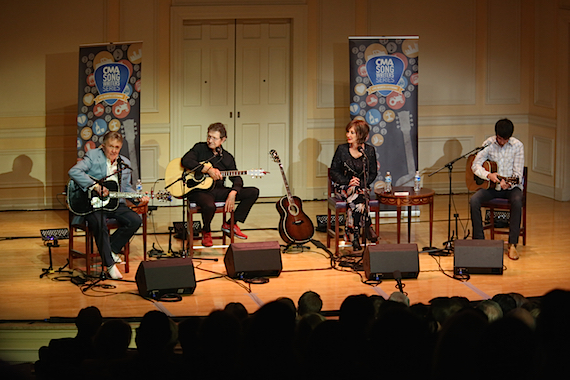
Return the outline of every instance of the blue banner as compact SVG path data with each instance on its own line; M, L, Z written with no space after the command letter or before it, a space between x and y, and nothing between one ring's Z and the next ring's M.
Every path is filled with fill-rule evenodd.
M388 170L391 174L395 186L413 186L414 176L418 166L418 128L417 124L418 102L418 36L406 37L349 37L350 57L351 98L350 111L351 117L365 119L372 129L367 142L375 147L379 166L378 175L373 185L376 190L384 187L384 178Z
M124 138L121 154L131 159L133 182L140 178L140 105L142 46L142 42L80 46L77 127L77 159L81 160L87 151L96 148L102 143L103 135L108 131L120 131Z

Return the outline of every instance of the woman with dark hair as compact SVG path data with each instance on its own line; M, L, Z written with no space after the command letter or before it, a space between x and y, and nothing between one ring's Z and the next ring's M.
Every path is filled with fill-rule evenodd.
M362 250L360 243L360 230L364 226L368 240L377 242L377 236L372 227L366 204L370 188L377 175L377 161L374 147L366 143L370 129L369 125L363 119L355 119L347 124L346 129L347 144L338 145L331 164L330 174L334 191L337 196L347 202L347 208L345 228L345 240L352 243L353 251Z

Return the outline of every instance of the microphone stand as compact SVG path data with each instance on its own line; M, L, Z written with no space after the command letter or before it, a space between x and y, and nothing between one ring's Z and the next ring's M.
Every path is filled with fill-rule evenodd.
M430 177L435 174L439 172L445 168L448 168L449 187L448 210L448 239L443 243L445 248L433 250L431 246L427 250L431 251L429 255L438 256L446 256L451 254L454 252L453 241L458 228L457 223L458 213L454 214L455 218L455 230L452 237L451 230L451 219L452 189L452 176L453 164L459 160L465 158L471 154L480 151L486 147L478 147L463 155L456 158L452 160L434 172L433 172L427 176Z

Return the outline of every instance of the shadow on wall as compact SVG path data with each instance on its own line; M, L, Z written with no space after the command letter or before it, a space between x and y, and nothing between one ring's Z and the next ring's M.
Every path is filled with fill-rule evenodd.
M45 204L45 194L44 183L30 175L33 167L33 161L28 155L20 155L13 160L12 171L0 174L0 210L33 209L43 208Z
M288 171L286 167L289 184L294 187L294 183L291 183L292 173L296 173L304 167L306 167L307 183L309 187L318 187L318 178L323 177L324 193L314 198L321 199L326 199L326 187L327 171L330 163L326 163L320 162L322 149L321 143L317 139L311 138L307 138L302 141L298 145L300 161L291 163Z

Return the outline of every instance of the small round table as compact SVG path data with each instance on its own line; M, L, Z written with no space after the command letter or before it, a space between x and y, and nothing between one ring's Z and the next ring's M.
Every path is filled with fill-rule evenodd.
M414 206L425 205L429 204L430 216L429 232L430 230L429 246L432 247L433 219L433 206L434 190L427 188L423 188L418 192L414 191L413 187L407 186L397 186L393 188L391 193L386 193L383 191L376 191L376 197L381 204L396 206L397 208L397 243L400 244L401 216L401 206L408 206L408 243L410 243L411 231L411 207Z

